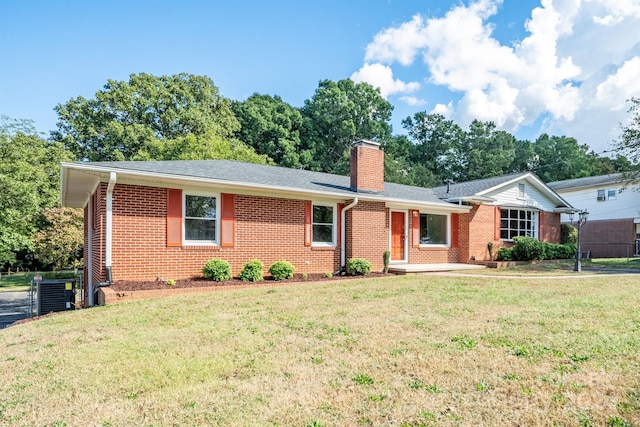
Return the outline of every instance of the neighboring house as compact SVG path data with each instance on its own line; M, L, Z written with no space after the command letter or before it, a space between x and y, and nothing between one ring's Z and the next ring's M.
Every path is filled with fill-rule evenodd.
M581 237L581 248L583 252L590 251L591 257L624 257L640 255L640 194L632 188L623 189L625 185L622 180L621 174L613 174L552 182L547 184L575 207L589 212L588 221L582 226ZM563 214L562 221L569 224L569 217Z
M383 182L384 154L377 143L360 141L354 144L351 154L351 176L346 176L223 160L187 161L62 163L61 196L63 206L85 208L85 250L86 304L92 305L96 286L116 280L137 280L174 279L199 275L207 260L219 257L230 262L233 274L237 274L247 261L256 257L268 265L282 259L292 262L297 272L316 273L340 271L349 258L366 258L376 271L383 268L383 251L390 250L392 264L420 264L466 263L471 259L488 259L486 242L508 240L518 234L527 234L551 241L559 240L557 209L570 209L558 196L529 174L498 181L476 194L455 196L444 191ZM500 205L507 206L505 227L502 226ZM523 182L522 194L513 196L514 202L510 203L509 194L520 187Z

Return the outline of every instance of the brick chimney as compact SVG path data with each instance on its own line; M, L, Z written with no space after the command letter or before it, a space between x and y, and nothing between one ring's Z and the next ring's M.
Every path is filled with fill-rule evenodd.
M350 161L350 167L351 189L356 191L369 192L382 192L384 189L384 153L380 148L380 143L365 140L361 140L356 142L352 145Z

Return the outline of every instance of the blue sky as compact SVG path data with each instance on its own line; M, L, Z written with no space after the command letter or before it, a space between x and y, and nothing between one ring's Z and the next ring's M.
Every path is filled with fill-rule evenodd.
M241 100L255 92L280 96L293 106L302 106L305 99L311 98L320 80L351 78L378 86L394 107L393 132L402 133L401 120L419 111L440 112L466 128L471 119L491 120L520 138L533 139L541 132L572 136L601 153L619 133L619 123L627 119L625 100L640 93L640 0L479 0L475 1L443 0L209 1L70 1L0 0L0 115L33 120L38 130L45 132L55 129L56 117L53 107L76 96L92 97L109 79L126 80L132 72L165 75L183 72L210 76L225 97Z

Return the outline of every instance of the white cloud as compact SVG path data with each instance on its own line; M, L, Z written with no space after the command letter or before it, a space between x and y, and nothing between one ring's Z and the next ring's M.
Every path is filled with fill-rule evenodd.
M420 84L416 82L412 82L406 83L398 79L393 79L393 72L391 68L382 64L377 63L375 64L366 64L359 70L351 75L351 79L356 82L365 82L371 84L372 86L380 88L381 94L385 99L390 95L400 93L410 93L414 92L420 88Z
M378 80L386 82L386 94L403 93L402 83L393 79L393 66L422 68L424 78L434 86L449 89L450 97L437 104L433 111L444 112L464 126L472 119L491 120L504 129L514 132L523 125L530 125L542 117L548 118L544 124L560 133L578 129L584 135L589 135L590 143L601 145L610 140L613 128L623 121L627 98L640 95L640 42L637 37L640 26L640 0L541 0L540 6L533 9L525 24L526 38L509 45L502 43L494 36L494 27L488 20L499 22L501 0L473 0L466 4L455 5L444 16L428 18L417 15L407 22L380 32L367 47L365 59L368 63L385 63L384 74L380 68ZM435 97L430 94L419 92L404 100ZM615 119L615 123L601 121Z
M401 96L399 99L407 104L411 106L421 106L426 105L426 101L422 99L420 99L414 96Z
M614 110L622 110L627 106L619 101L634 94L640 95L640 57L636 56L623 64L615 73L611 75L604 81L597 86L596 93L596 101L604 106Z

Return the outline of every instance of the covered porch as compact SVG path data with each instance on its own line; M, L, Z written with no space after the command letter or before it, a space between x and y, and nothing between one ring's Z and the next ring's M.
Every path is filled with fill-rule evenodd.
M485 265L480 265L460 263L440 263L438 264L391 264L389 267L389 272L400 275L413 274L431 272L474 270L485 268Z

